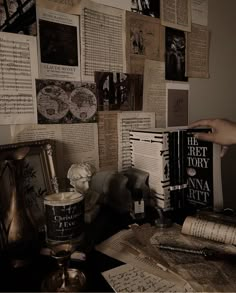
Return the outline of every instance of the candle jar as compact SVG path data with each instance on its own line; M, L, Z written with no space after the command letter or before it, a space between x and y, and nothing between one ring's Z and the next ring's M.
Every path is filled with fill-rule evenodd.
M62 243L79 243L83 241L84 235L84 196L81 194L73 191L71 192L61 192L49 195L44 198L45 222L46 241L49 246L56 245Z

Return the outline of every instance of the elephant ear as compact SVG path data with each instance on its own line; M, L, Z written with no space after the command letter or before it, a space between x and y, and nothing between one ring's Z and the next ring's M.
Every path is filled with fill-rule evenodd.
M15 150L12 155L13 159L17 160L21 160L21 159L25 158L25 157L29 152L30 151L30 147L26 146L25 147L21 147Z
M109 206L115 210L120 213L123 213L130 212L132 204L132 198L131 193L127 187L128 179L127 177L119 173L118 173L111 175L106 181L104 185L105 200L105 204Z

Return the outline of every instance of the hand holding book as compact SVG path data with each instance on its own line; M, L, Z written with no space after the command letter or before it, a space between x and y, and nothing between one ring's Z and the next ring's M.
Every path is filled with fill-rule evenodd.
M202 127L211 127L213 132L209 133L197 133L196 132L195 137L200 140L211 141L211 142L219 144L223 146L228 146L234 144L236 144L236 123L229 120L223 119L202 119L204 120L199 120L194 122L190 124L189 128Z

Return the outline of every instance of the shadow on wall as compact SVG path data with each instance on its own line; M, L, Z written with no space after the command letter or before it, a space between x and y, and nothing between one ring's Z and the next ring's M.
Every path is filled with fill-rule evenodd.
M231 146L226 154L222 159L222 184L224 199L224 208L231 208L235 210L236 210L236 187L235 183L236 179L236 146Z

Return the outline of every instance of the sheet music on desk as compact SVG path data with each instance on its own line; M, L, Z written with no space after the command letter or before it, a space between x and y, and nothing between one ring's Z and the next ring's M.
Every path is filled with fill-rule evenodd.
M129 264L125 264L120 266L102 273L103 276L115 292L194 292L189 288L184 288L177 285L174 282L168 281L162 278L149 273L139 269Z

